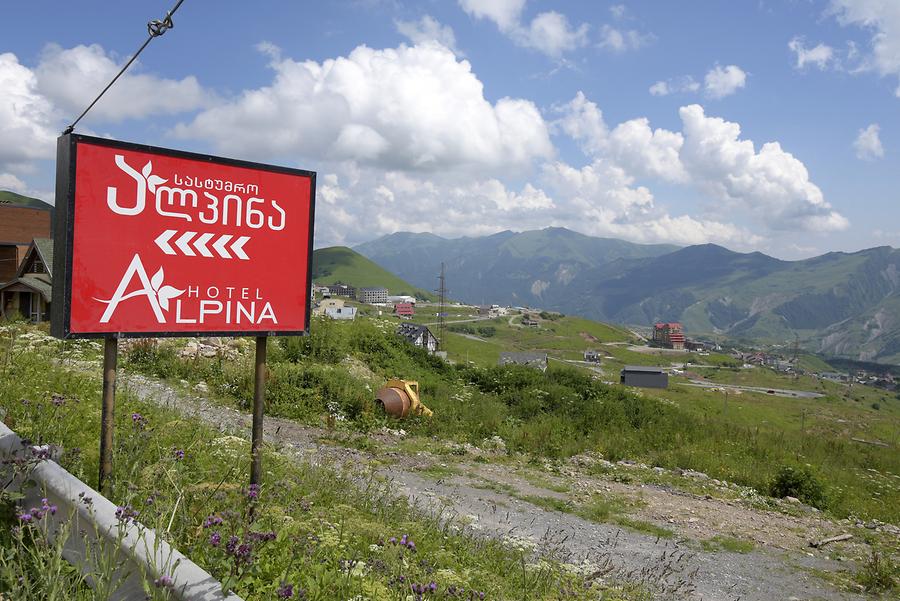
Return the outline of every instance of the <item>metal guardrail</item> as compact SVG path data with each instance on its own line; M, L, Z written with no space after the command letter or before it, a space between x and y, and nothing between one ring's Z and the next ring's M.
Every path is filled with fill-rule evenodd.
M116 517L116 506L110 501L65 470L52 460L45 460L37 464L29 473L25 482L20 478L10 486L25 495L24 507L40 506L42 497L58 507L57 512L44 518L51 521L51 532L69 520L69 535L62 554L68 562L84 571L91 571L88 562L98 553L114 553L120 582L117 590L109 599L113 601L145 600L144 582L166 576L172 579L171 597L180 601L242 601L240 597L222 592L220 582L155 534L153 530L131 523L123 524ZM0 459L7 460L17 457L31 458L31 447L24 445L20 437L0 421ZM11 468L0 465L0 475ZM85 496L93 501L88 505L82 501ZM6 479L13 475L7 472Z

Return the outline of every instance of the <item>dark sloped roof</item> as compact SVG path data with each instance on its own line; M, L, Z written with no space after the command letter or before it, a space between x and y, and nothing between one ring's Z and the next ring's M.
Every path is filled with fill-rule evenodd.
M41 294L48 303L52 301L52 286L49 275L45 274L26 274L15 279L0 286L0 290L5 289L17 284L21 284L33 289Z
M54 240L51 238L35 238L33 241L39 253L42 258L48 272L52 274L52 270L54 257Z

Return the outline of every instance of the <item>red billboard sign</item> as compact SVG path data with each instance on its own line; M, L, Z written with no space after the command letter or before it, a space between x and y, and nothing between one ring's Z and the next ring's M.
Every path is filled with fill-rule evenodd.
M275 335L305 333L309 325L315 180L316 173L70 134L58 140L55 250L51 333L60 338L119 336Z

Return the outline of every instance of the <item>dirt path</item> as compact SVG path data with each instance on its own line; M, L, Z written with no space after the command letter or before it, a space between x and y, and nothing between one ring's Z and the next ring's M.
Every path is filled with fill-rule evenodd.
M567 512L547 510L522 499L526 497L563 497L509 466L465 460L443 467L434 455L419 452L378 470L424 511L456 518L487 536L499 536L591 571L645 583L659 592L661 598L719 601L820 600L865 599L861 596L840 592L809 571L835 571L849 566L829 559L825 552L807 552L807 537L834 534L840 526L817 516L792 516L749 508L735 501L687 493L666 487L626 483L582 477L579 473L565 481L578 493L598 488L613 494L640 496L642 505L633 516L675 530L676 537L666 539L609 524L596 523ZM250 416L176 389L166 383L138 375L121 374L120 386L138 397L191 415L225 432L248 438L250 430ZM371 454L321 441L326 431L303 426L287 419L265 418L265 440L316 463L336 461L349 469L370 462ZM694 541L729 532L752 534L758 550L747 553L705 551Z

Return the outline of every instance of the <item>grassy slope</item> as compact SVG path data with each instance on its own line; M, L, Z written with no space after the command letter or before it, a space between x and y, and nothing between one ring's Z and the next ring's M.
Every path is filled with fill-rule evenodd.
M46 209L51 209L52 206L41 200L21 195L11 191L0 190L0 204L7 204L19 206Z
M447 589L453 586L485 592L488 599L558 600L559 590L576 591L566 599L596 599L599 592L552 560L533 570L531 554L490 540L480 540L455 531L453 519L443 524L416 511L372 478L361 489L358 482L368 468L356 465L353 480L323 463L297 465L297 460L265 445L263 484L251 527L243 519L249 506L245 493L249 464L249 443L187 418L173 410L135 400L124 388L117 397L115 482L109 496L115 504L134 506L143 525L171 532L171 543L223 582L236 564L239 572L230 585L246 601L276 598L276 590L283 581L306 590L306 600L341 601L353 598L404 600L409 598L409 583L436 581L440 598L458 598ZM36 328L0 327L0 415L25 438L62 445L61 465L92 486L96 486L100 385L100 344L94 341L55 341ZM32 559L27 549L6 559L0 574L0 589L17 598L51 598L41 589L33 592L41 596L20 595L16 587L16 564ZM252 562L244 570L225 553L225 542L232 533L251 546ZM0 543L8 543L7 500L0 495ZM414 555L384 541L407 534L417 545ZM251 532L275 531L277 539L262 544L252 540ZM202 525L207 515L224 517L223 525L209 529ZM349 576L344 564L349 558L366 566ZM610 592L606 598L624 601L646 597ZM221 531L222 543L215 547L208 542L212 530ZM60 406L51 402L50 393L64 395ZM76 599L71 590L53 598ZM143 416L145 427L132 418L133 413ZM175 456L175 448L185 451L181 459ZM86 373L84 365L94 366L94 373ZM398 573L407 581L393 583ZM37 558L34 569L45 568ZM74 361L81 367L67 369Z
M333 284L338 282L359 287L373 287L382 286L388 289L390 294L394 295L411 294L418 296L430 298L428 293L420 290L396 276L360 254L346 247L330 247L315 250L313 256L313 279L318 284Z

